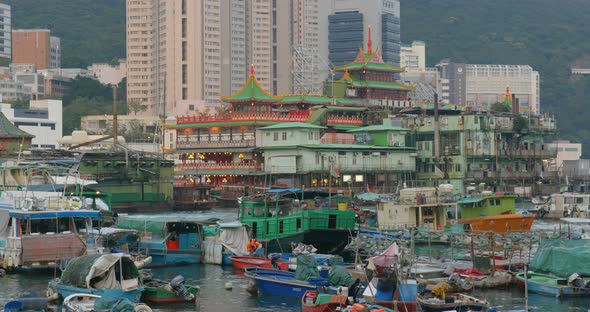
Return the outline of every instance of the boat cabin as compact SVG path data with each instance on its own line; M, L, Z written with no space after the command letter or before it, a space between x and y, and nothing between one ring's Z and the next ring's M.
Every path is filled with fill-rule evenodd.
M7 268L53 268L59 266L60 260L67 260L84 255L87 251L87 244L86 240L93 241L93 221L97 221L101 216L100 211L84 210L37 210L39 211L16 209L10 205L2 204L0 208L0 260ZM82 237L81 233L87 233Z
M460 219L464 219L475 218L485 216L491 216L513 214L516 212L516 195L505 195L499 194L497 195L493 195L467 198L457 201L458 207L459 207Z

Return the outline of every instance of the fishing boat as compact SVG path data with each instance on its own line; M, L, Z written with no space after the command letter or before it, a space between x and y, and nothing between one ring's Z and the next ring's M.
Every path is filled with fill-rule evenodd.
M349 210L345 204L339 205L337 209L330 207L316 208L313 200L305 200L305 198L315 198L318 192L304 191L298 188L288 189L270 189L265 193L243 198L240 207L240 220L249 230L249 236L261 242L268 252L281 252L285 250L290 250L292 244L301 242L312 245L316 248L318 253L339 253L347 246L351 232L355 232L355 214L353 210Z
M267 269L261 268L252 267L244 269L245 275L253 280L259 292L266 295L301 298L307 290L317 290L318 286L327 285L327 280L323 279L317 283L311 283L307 281L303 281L295 279L295 273L291 272L272 269Z
M184 284L184 277L179 275L168 282L152 278L148 280L144 279L144 291L142 299L144 301L156 303L171 303L190 302L194 302L200 289L198 286L190 286Z
M503 234L511 232L526 232L530 230L535 219L535 214L520 214L516 213L516 195L506 195L501 193L493 194L483 192L481 196L467 198L457 201L461 216L457 223L463 224L466 231L479 232L491 232Z
M142 235L140 243L138 245L138 252L140 252L145 256L151 256L153 260L150 266L165 266L200 263L202 259L203 237L203 226L206 222L188 220L180 221L170 221L159 219L126 216L119 218L117 226L126 229L138 230Z
M254 267L265 268L269 269L273 267L270 259L257 257L247 256L231 256L230 259L234 267L238 269L244 269L248 267Z
M485 300L478 299L474 297L459 293L446 294L446 295L444 300L434 296L435 295L425 295L417 294L417 300L418 304L423 312L435 312L454 311L458 312L479 311L488 311L489 307L489 303Z
M347 303L347 295L319 294L315 291L307 291L301 299L302 312L330 312L342 310L343 311L349 306ZM378 311L379 308L386 308L401 312L413 312L417 311L417 302L399 301L376 301L372 304L368 306L366 305L357 305L356 308L360 308L361 310L370 307L370 308Z
M202 211L211 209L216 205L216 200L212 198L210 192L213 186L206 184L196 183L191 180L177 180L174 185L173 191L174 193L174 211Z
M553 296L558 298L569 297L586 296L590 295L590 289L583 283L580 285L572 285L576 277L572 275L572 278L561 278L557 276L528 272L525 280L525 272L516 274L516 278L523 283L526 281L528 287L528 291L545 295Z
M211 190L211 196L216 202L218 207L223 208L234 208L239 207L240 203L239 200L243 197L248 195L248 186L240 185L221 185Z
M133 260L127 255L118 253L120 254L98 254L78 257L69 261L60 278L55 279L49 282L47 293L49 298L52 294L57 294L61 298L66 298L74 294L87 294L117 298L126 299L134 303L140 302L141 296L144 289L141 281L139 272Z
M3 193L3 203L0 203L0 264L6 269L34 269L55 268L59 267L60 260L68 260L80 256L90 251L86 241L93 241L93 222L101 218L101 212L97 210L91 210L92 199L79 196L64 196L50 191L51 196L39 197L26 196L23 191L12 193L13 197L6 197L10 192ZM34 194L40 196L40 191Z

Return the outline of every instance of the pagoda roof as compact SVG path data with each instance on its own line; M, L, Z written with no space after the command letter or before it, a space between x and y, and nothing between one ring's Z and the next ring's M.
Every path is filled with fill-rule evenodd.
M275 102L279 101L280 97L275 96L269 93L260 86L254 74L253 65L252 67L248 79L242 88L237 92L229 96L222 96L220 101L227 102L256 101Z
M20 129L9 121L7 117L1 112L0 113L0 138L34 138L34 135L32 135Z
M338 72L347 71L370 70L379 71L383 71L396 73L400 73L405 70L401 68L384 62L380 54L378 49L370 53L366 52L361 48L358 53L353 62L340 66L335 66L334 71Z
M388 89L414 91L415 87L407 85L397 82L384 81L368 80L358 80L352 79L350 82L352 87L361 88L367 88Z

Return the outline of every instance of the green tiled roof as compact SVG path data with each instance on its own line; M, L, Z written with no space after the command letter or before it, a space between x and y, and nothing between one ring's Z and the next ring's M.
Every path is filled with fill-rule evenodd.
M314 95L283 95L280 100L280 103L300 103L304 102L309 103L324 103L328 104L332 102L332 98L324 96Z
M373 125L369 126L350 130L347 132L369 132L388 131L409 131L409 129L399 127L384 125Z
M372 53L367 53L361 49L359 53L353 62L340 66L336 66L333 70L338 72L345 71L351 71L367 69L371 70L380 71L385 71L397 73L405 71L401 68L384 62L380 55L378 50L376 50Z
M34 135L32 135L20 129L14 125L8 120L4 114L0 112L0 138L34 138Z
M381 81L365 80L351 80L351 86L359 88L369 88L388 89L392 89L412 91L414 90L414 88L400 83L394 82Z
M260 101L277 102L280 98L270 94L261 87L258 82L253 72L249 77L242 89L230 96L222 96L221 100L225 102L242 101L246 101L253 100Z
M311 124L307 123L295 122L287 122L285 123L280 123L273 125L260 128L261 130L265 130L286 129L293 129L297 128L306 129L323 129L326 127Z

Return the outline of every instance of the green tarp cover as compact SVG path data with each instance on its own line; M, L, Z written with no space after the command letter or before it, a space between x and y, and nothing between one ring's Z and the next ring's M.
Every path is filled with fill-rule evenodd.
M566 277L574 273L577 273L583 276L590 276L590 240L544 240L541 243L530 265L530 270L545 272L549 272L561 277Z
M93 255L82 256L70 260L62 274L61 279L61 284L83 288L87 288L87 278L92 278L91 281L97 281L102 278L99 276L92 276L88 277L91 273L92 266L103 257L120 258L123 264L122 266L123 270L123 279L139 278L139 272L133 261L128 257L118 254L95 254ZM120 272L119 273L120 268L119 264L114 264L116 272L117 272L115 277L118 281Z
M124 229L136 230L140 232L148 232L154 235L159 236L164 236L165 232L166 220L150 219L140 219L124 218L120 218L117 222L117 227Z
M297 266L295 274L295 279L300 280L307 281L311 277L318 277L320 276L315 258L315 256L309 255L301 255L297 257Z
M328 278L331 286L347 286L345 287L351 286L353 282L351 274L343 267L339 266L333 266L329 271L329 278Z
M203 228L203 232L204 236L216 236L218 235L220 231L219 227L214 227L206 226L204 227Z
M127 299L122 298L106 297L102 297L97 299L94 305L94 310L105 310L121 312L135 312L135 307L133 303Z

